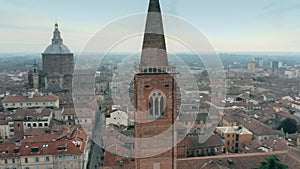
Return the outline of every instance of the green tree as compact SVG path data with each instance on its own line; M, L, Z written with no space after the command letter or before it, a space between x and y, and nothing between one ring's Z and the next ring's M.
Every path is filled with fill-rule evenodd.
M206 77L210 76L209 75L207 70L203 70L205 71L202 71L201 76Z
M262 162L261 165L259 169L287 169L288 167L288 166L282 163L278 160L277 156L273 155L273 156L268 157L266 162Z
M280 124L278 128L279 129L283 128L284 132L287 133L292 134L296 132L297 130L297 124L296 120L290 118L286 118L288 119L283 120Z

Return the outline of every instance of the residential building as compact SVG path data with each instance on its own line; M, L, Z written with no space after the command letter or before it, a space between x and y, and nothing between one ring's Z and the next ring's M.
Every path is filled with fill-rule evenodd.
M225 149L222 151L227 152L233 152L238 153L240 148L247 142L250 142L253 138L253 134L249 130L244 127L238 126L228 126L224 127L217 127L216 129L216 133L217 133L224 139L225 143Z
M230 117L229 116L223 115L222 117L221 126L238 126L238 122Z
M246 114L242 111L238 110L232 113L233 114L226 113L227 116L231 116L230 117L238 122L238 124L243 126L253 133L253 138L258 141L260 142L266 139L273 138L277 138L283 135L282 131L274 130L268 126L253 118L251 118Z
M70 125L74 125L75 123L76 117L76 113L74 108L63 108L62 113L61 120L65 123Z
M53 110L51 109L46 108L42 109L17 109L15 113L13 118L14 130L14 134L23 136L25 131L28 129L37 128L49 128L53 115Z
M0 166L4 168L11 168L34 169L38 168L41 169L52 169L56 168L73 169L85 169L87 161L87 153L88 153L86 148L87 140L85 139L80 141L68 140L55 141L43 142L35 141L37 142L26 142L26 141L19 143L8 143L0 144Z
M107 125L111 124L119 126L124 126L128 127L129 125L129 118L127 112L120 110L113 110L107 118L106 116L106 125Z
M224 144L219 135L215 134L213 135L206 135L192 136L188 136L183 139L177 146L177 157L180 158L193 157L206 156L210 156L217 155L221 154L224 148Z
M10 128L8 120L0 120L0 143L4 141L10 137Z
M59 97L54 95L30 95L28 96L7 96L1 101L2 103L2 105L5 110L9 110L21 108L23 109L26 108L59 108Z
M294 160L299 158L299 151L285 150L287 151L282 151L263 153L257 153L235 154L230 154L212 157L205 157L183 158L179 158L177 161L177 168L184 169L192 168L213 169L220 169L218 168L227 169L239 169L258 168L260 167L262 162L266 162L267 158L274 155L282 162L287 165L288 165L289 168L299 168L299 164L300 164L299 160Z

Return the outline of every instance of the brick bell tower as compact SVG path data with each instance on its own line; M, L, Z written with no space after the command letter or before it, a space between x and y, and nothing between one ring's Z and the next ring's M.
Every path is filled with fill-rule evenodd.
M135 165L137 169L172 169L176 168L176 151L175 142L176 135L173 125L177 117L176 88L176 82L174 77L175 73L175 67L169 65L168 60L161 12L160 7L159 0L150 0L147 18L142 51L140 63L136 69L136 74L134 78L134 104L136 109L135 120L135 154L136 156Z

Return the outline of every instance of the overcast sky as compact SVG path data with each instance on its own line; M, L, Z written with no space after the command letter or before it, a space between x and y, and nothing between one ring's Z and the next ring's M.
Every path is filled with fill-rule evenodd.
M273 51L300 52L300 1L296 0L212 0L161 0L161 8L164 13L179 16L197 27L208 39L218 51ZM50 43L55 21L58 22L65 44L70 48L72 52L80 52L89 39L98 31L106 25L113 21L125 16L147 12L148 0L95 0L79 1L75 0L71 1L65 0L0 0L0 53L13 52L30 52L41 53Z

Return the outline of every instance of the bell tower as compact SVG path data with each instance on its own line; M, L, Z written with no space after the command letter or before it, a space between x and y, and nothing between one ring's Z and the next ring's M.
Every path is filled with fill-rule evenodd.
M175 67L169 65L168 60L161 12L159 0L150 0L143 43L141 58L139 66L137 67L136 74L134 78L134 104L136 109L135 120L135 134L136 140L135 142L136 168L157 169L171 169L176 168L176 153L175 140L176 136L173 124L177 117L176 88L175 73Z
M39 69L38 64L37 66L35 59L34 62L32 69L32 73L33 83L33 87L34 89L38 89L39 87L39 74L38 67Z

